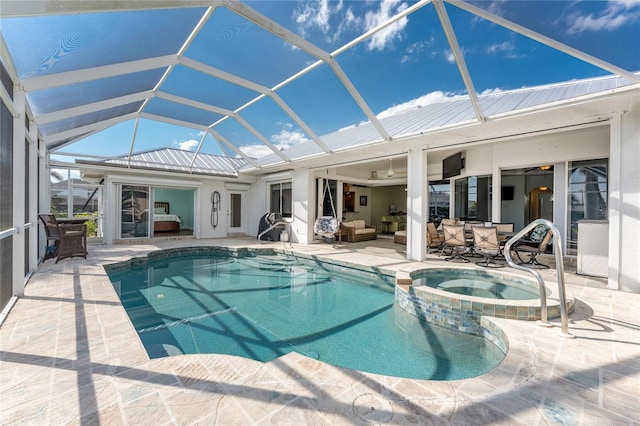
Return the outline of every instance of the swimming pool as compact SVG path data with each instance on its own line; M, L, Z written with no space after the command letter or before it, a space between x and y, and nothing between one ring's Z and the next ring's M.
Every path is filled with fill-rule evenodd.
M292 351L341 367L391 376L423 379L450 380L477 376L493 369L504 357L504 352L484 338L445 329L416 318L394 304L394 279L390 276L376 271L364 271L309 259L270 254L206 253L175 254L134 261L124 266L106 268L109 276L150 358L191 353L215 353L236 355L266 362Z

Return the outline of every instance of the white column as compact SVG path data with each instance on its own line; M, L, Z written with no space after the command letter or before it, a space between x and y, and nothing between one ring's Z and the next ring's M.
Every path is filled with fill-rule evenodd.
M567 239L566 226L568 222L567 213L568 176L566 161L561 163L554 163L553 190L553 221L560 232L563 248L563 253L566 253L567 245Z
M39 213L46 213L50 212L50 170L48 164L48 159L49 157L44 142L38 140L38 156L40 157L39 178L39 190L37 194L39 202ZM44 249L46 236L43 229L41 230L37 248L39 258L44 256ZM38 222L39 229L41 229L39 224Z
M290 233L290 241L306 244L310 244L314 239L313 226L315 222L313 203L315 187L315 179L313 175L307 168L294 170L292 178L292 219Z
M427 152L420 149L409 150L407 160L408 169L407 178L407 256L409 260L423 261L426 257L426 247L427 243L426 236L426 224L428 219L427 198Z
M615 167L611 159L609 172L613 170L618 180L614 184L610 182L610 186L616 191L610 191L610 212L614 214L609 216L610 229L609 234L609 287L631 292L640 293L640 239L640 168L637 163L640 156L640 108L636 107L620 115L611 125L612 135L617 132L619 152L615 154L620 167ZM612 282L612 278L617 278L617 282Z
M38 230L39 228L38 217L38 147L37 128L34 121L30 121L29 126L29 134L30 138L29 151L29 210L29 220L32 224L29 233L29 257L28 261L30 266L30 270L33 271L37 268L38 250L39 245L38 238Z
M615 114L611 120L610 129L610 145L608 177L609 194L608 207L609 232L608 251L608 288L615 289L619 289L620 257L621 223L621 217L620 213L621 205L621 118L620 114Z
M501 221L501 172L500 168L494 165L492 175L492 196L491 221L495 223L500 223Z
M18 233L14 234L13 239L13 295L22 296L24 292L25 266L25 234L24 230L25 220L25 171L24 167L25 161L25 139L26 135L25 126L25 93L18 88L20 87L14 84L13 102L17 115L13 117L13 227L18 228Z

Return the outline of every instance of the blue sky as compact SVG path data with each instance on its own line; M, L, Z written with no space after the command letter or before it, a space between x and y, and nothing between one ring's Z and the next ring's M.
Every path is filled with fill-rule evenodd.
M429 4L335 57L338 63L375 114L380 117L405 109L465 93L465 88L433 5ZM615 1L479 1L470 3L630 71L640 71L640 0ZM480 93L607 75L605 71L564 54L446 3L447 10L476 90ZM218 8L193 43L185 52L185 56L271 88L313 63L314 58L226 9ZM415 3L410 1L386 0L382 1L265 1L246 2L249 6L330 53ZM368 120L327 66L321 66L277 90L279 95L319 136ZM194 85L193 70L177 66L161 88L169 93L193 98L233 110L256 95L210 79ZM258 101L239 114L280 149L308 140L309 136L269 98ZM134 152L166 146L194 150L202 138L201 131L142 119L137 130ZM134 127L132 120L105 130L67 147L63 151L107 156L128 153ZM231 119L214 128L247 155L257 157L271 153L249 132ZM155 31L166 35L186 33L189 23L199 12L176 19L161 19ZM201 151L213 154L235 155L231 150L221 150L209 134ZM144 39L144 16L129 18L137 39ZM146 111L161 113L167 108L163 101L153 100ZM20 33L5 20L6 36L11 51L12 33ZM92 34L98 41L98 29L83 29L90 45ZM203 114L202 120L218 120L216 114ZM16 58L18 68L29 61ZM185 108L184 115L193 117L195 112ZM51 18L52 25L62 22L62 18ZM128 40L113 42L114 49ZM65 21L63 27L73 28L73 23ZM64 30L60 30L57 37L64 37ZM158 16L169 17L164 10Z

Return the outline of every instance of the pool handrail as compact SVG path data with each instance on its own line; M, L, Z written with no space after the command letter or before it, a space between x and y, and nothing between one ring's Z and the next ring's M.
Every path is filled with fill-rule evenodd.
M561 336L570 338L574 336L568 332L568 316L566 302L565 280L564 275L563 253L560 232L556 226L550 221L546 219L536 219L530 223L512 237L505 243L504 250L504 255L508 264L515 269L531 273L537 280L540 286L541 318L540 323L544 326L550 325L547 318L546 287L544 280L540 273L534 269L515 263L511 256L511 246L516 242L527 234L538 225L545 225L552 233L552 242L554 249L558 286L561 320Z

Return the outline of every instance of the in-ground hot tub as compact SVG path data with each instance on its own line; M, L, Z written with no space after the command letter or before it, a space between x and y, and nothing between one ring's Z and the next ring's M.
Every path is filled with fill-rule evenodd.
M498 329L494 329L482 321L482 317L494 317L529 321L541 319L540 292L538 282L532 278L501 271L489 271L465 268L428 268L410 273L411 287L396 286L396 300L402 308L413 315L444 327L479 335L483 335L499 344L500 339L493 339L491 333L500 333ZM560 317L560 306L557 296L556 283L547 283L547 315L549 319ZM574 311L575 299L567 297L568 312ZM491 329L487 337L487 326Z

